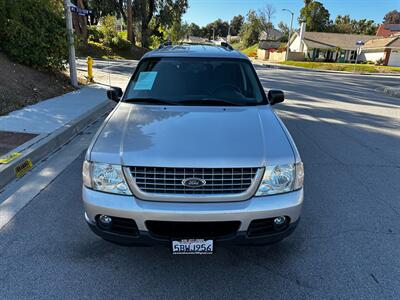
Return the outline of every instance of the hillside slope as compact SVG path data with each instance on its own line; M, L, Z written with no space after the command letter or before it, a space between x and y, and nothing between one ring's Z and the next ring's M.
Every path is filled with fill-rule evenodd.
M6 114L12 111L38 102L50 98L75 90L68 82L68 78L62 74L58 74L41 72L31 68L11 61L2 53L0 53L0 115Z

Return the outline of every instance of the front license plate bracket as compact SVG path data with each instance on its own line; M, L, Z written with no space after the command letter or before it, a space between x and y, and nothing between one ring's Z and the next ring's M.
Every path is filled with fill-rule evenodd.
M213 254L214 248L214 241L210 239L175 239L173 240L172 241L172 253L175 254L195 254L199 255L206 254Z

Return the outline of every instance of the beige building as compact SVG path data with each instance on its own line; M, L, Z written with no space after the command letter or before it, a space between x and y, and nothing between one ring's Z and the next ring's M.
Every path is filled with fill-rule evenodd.
M360 55L360 59L364 61L370 61L375 62L381 60L383 61L383 65L394 66L400 66L400 35L398 36L391 36L393 37L374 39L369 41L362 47L362 51Z
M304 53L305 57L313 61L340 62L353 62L356 60L357 52L357 42L360 41L367 42L374 39L378 39L380 37L368 35L344 34L339 33L317 32L306 32L303 24L299 33L295 32L291 39L289 48L291 52L300 52Z

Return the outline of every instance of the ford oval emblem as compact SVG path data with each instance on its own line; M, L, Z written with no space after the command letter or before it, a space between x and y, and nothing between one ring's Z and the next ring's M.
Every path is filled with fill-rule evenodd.
M206 182L204 179L196 178L187 178L182 180L182 185L186 186L184 187L194 188L198 188L203 186L207 183Z

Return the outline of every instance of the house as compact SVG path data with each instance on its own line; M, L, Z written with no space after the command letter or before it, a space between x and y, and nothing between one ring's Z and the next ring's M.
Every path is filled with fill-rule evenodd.
M259 44L258 48L264 50L274 49L278 49L280 46L280 40L283 36L283 33L276 29L272 28L267 31L262 31L259 36Z
M382 59L383 65L396 66L400 66L400 35L396 36L391 36L391 37L375 39L367 41L361 49L360 60L376 62Z
M356 60L357 52L357 42L362 41L365 43L371 40L380 38L379 37L370 35L344 34L339 33L317 32L309 32L305 31L305 23L302 23L300 31L294 33L290 40L289 47L291 52L303 52L307 58L313 61L340 62L353 62Z
M259 43L257 53L258 58L262 60L266 60L270 58L269 57L270 53L275 51L279 48L281 44L280 40L283 36L282 32L276 29L272 28L271 28L267 31L262 31L259 36Z
M381 37L385 37L385 38L397 35L400 35L400 24L381 24L378 29L376 35Z
M262 31L259 36L259 40L262 41L279 41L284 35L282 32L274 28L271 28L266 31Z

